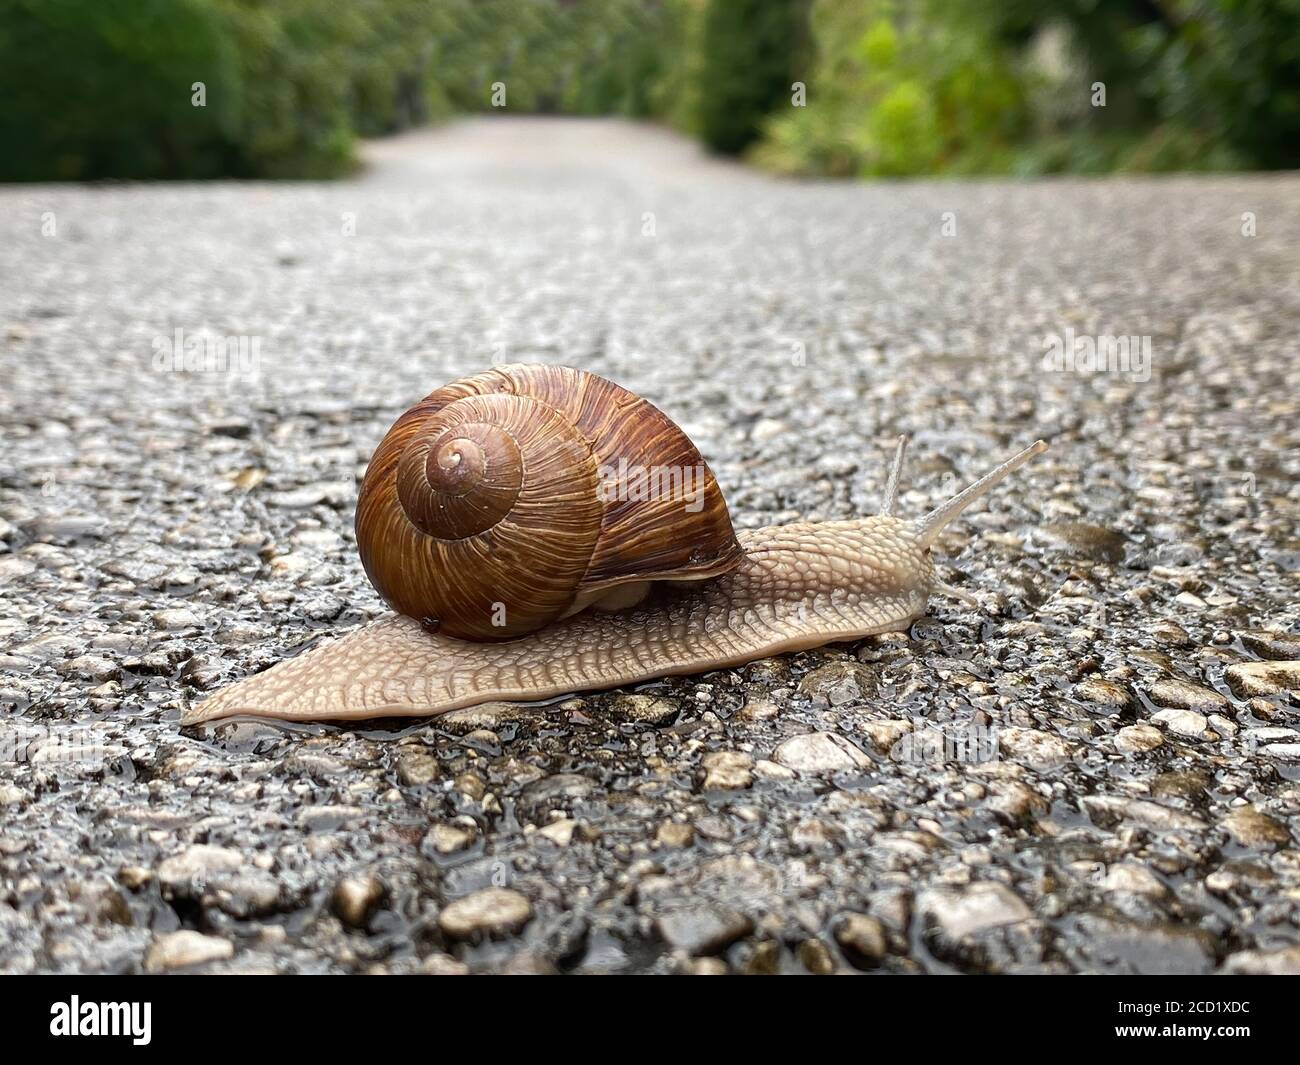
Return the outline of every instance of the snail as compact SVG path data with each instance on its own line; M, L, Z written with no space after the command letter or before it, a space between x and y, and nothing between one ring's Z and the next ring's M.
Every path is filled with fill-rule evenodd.
M908 628L937 593L971 598L939 581L929 552L941 531L968 506L1048 446L1038 440L927 515L908 521L894 514L907 438L899 439L878 516L791 524L735 533L714 475L683 431L649 402L594 374L565 367L512 364L437 389L397 419L368 464L356 510L356 540L365 572L395 613L218 691L183 714L187 726L240 713L300 721L432 715L492 700L527 701L730 667L765 657Z

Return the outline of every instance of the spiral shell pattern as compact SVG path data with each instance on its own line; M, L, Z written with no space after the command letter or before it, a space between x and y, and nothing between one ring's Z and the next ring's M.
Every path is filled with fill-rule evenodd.
M370 581L396 611L437 625L443 633L468 640L500 640L531 632L616 585L632 581L708 578L733 569L742 558L721 494L701 456L681 430L652 405L601 377L564 367L510 365L437 389L398 419L372 457L359 498L356 522L358 549ZM684 508L682 498L627 498L627 493L601 491L610 471L653 467L703 470L697 504Z

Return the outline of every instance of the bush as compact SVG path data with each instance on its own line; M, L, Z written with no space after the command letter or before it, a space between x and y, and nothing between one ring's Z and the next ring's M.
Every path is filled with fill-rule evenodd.
M907 5L881 0L852 5L817 0L812 15L814 54L806 107L785 109L769 119L765 143L754 155L773 169L794 173L892 175L997 169L1007 166L1008 148L1026 128L1026 84L1007 50L983 22L950 0L923 0Z
M759 135L763 121L780 103L790 101L797 68L797 47L803 36L800 30L806 7L800 0L709 0L703 9L696 41L702 57L693 67L692 76L697 80L693 91L694 129L706 144L719 152L738 153L750 145Z
M807 108L773 112L755 157L770 168L789 173L893 175L937 173L1148 170L1296 166L1300 152L1300 0L1171 0L1157 5L1137 0L1005 0L995 5L976 0L867 0L859 5L817 0L811 15L814 49ZM1105 84L1106 106L1091 106L1092 85Z
M141 0L116 5L100 0L0 0L0 133L7 148L0 158L0 180L241 177L322 178L345 172L352 166L355 137L380 135L451 113L489 109L492 82L506 82L509 111L647 115L663 63L665 6L650 0ZM191 106L191 84L200 81L206 86L206 107Z
M230 148L241 105L241 80L237 54L216 10L200 0L136 0L129 4L108 4L95 0L5 0L0 16L0 180L186 177L208 177L228 172L234 163ZM191 106L192 85L197 81L206 84L207 107Z

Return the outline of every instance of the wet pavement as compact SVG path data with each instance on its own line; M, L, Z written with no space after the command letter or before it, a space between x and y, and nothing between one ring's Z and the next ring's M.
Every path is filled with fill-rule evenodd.
M1300 972L1300 402L1296 387L1300 286L1300 178L1289 175L855 184L780 182L710 159L663 130L605 121L484 119L372 145L368 172L344 183L3 186L0 205L0 970L24 971ZM487 706L424 721L288 727L246 719L181 732L180 711L209 692L384 612L355 558L351 514L366 459L397 413L438 384L507 360L563 362L607 375L655 402L683 426L711 462L739 527L873 512L895 436L914 436L901 510L917 515L1037 436L1053 447L942 536L939 570L981 606L940 598L909 632L543 707ZM1130 356L1109 370L1088 369L1096 350Z

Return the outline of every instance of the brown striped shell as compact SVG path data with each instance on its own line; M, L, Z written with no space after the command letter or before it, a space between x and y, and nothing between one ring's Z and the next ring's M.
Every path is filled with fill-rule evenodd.
M474 640L507 639L530 632L596 601L618 585L659 580L699 580L730 572L743 558L721 492L701 455L681 429L651 404L596 374L560 366L514 365L494 369L436 390L398 418L373 455L357 501L356 536L361 560L373 585L395 611L436 625L443 634Z

